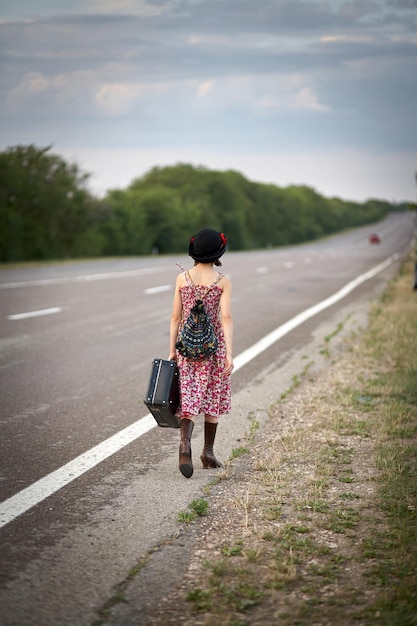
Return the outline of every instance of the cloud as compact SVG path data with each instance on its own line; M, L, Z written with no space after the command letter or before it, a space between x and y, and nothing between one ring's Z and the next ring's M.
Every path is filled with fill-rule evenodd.
M320 41L324 43L335 43L339 42L358 43L371 43L375 41L375 37L370 34L365 34L361 35L349 34L339 35L329 35L321 37Z
M89 0L77 4L80 9L90 13L109 14L113 15L120 14L140 16L159 16L163 11L165 2L150 2L146 0Z
M137 87L124 83L105 83L100 85L95 94L95 101L98 105L99 109L111 115L119 115L127 113L131 110L133 104L138 97L138 93L140 93Z
M60 74L49 78L40 72L29 72L23 76L19 84L10 91L7 100L10 111L15 114L20 112L24 114L37 112L43 116L48 113L58 114L63 111L67 112L72 108L76 107L79 115L88 111L88 104L86 100L86 93L91 100L94 89L94 76L92 72L86 71L76 71L68 74Z
M310 80L305 74L301 73L276 75L272 80L264 81L270 84L263 88L258 86L257 92L264 92L259 101L260 110L278 110L320 112L327 112L331 109L326 105L321 103L318 96L313 87L309 84Z
M199 84L197 92L197 98L203 98L213 91L214 87L214 82L212 81L206 81L200 84Z
M413 10L417 9L417 0L388 0L387 5L395 10L402 9L409 11L413 11Z
M314 153L318 150L353 154L354 150L387 155L416 149L417 141L415 114L417 107L417 25L416 0L102 0L74 0L70 4L52 0L23 0L19 3L4 0L1 10L6 23L0 24L0 51L3 59L0 94L4 106L0 118L3 130L2 145L32 142L50 143L80 150L179 149L192 152L198 147L230 155L278 149L289 154Z

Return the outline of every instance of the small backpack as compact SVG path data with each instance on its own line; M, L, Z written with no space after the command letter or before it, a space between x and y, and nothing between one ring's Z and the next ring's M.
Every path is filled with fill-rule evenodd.
M207 312L205 308L203 300L196 297L194 306L192 308L188 317L184 323L176 344L176 348L182 356L192 360L204 360L216 352L218 347L218 342L214 330ZM218 278L208 287L204 295L223 277L220 273ZM195 291L195 286L187 272L188 278Z

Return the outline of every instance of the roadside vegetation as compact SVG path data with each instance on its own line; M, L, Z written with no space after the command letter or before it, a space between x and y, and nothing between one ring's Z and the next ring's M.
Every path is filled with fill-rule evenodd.
M69 163L51 151L51 146L17 145L0 152L0 262L9 262L108 256L142 255L184 252L191 233L209 225L227 234L230 250L248 250L304 242L346 229L377 222L391 211L405 209L407 205L394 205L389 202L375 199L360 203L324 197L308 186L281 187L249 181L241 173L231 170L222 172L182 163L167 167L155 167L141 177L136 178L127 188L110 190L103 198L94 197L89 188L89 174L81 171L77 163Z
M220 480L224 496L216 496L216 485L212 485L208 511L194 523L200 525L201 538L187 577L184 582L163 605L163 613L151 617L149 624L180 623L184 626L194 624L236 626L257 624L304 625L308 624L410 626L417 624L417 294L412 288L414 258L410 255L397 278L390 283L381 300L373 304L368 328L356 336L350 336L342 353L314 380L306 379L272 407L267 425L258 431L251 415L247 444L231 459ZM325 347L331 359L331 340L330 336Z

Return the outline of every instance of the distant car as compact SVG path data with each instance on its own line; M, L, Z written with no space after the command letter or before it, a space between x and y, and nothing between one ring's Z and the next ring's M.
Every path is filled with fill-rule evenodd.
M369 236L369 242L372 244L378 244L382 241L381 240L379 236L379 235L374 233Z

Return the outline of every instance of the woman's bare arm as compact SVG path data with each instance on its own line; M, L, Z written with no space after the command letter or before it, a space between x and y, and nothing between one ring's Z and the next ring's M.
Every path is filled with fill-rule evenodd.
M170 338L169 353L168 360L176 360L176 351L175 346L177 339L179 326L181 321L182 315L182 303L180 291L183 281L182 275L179 275L176 281L173 306L171 317L170 326Z
M233 320L231 306L231 299L232 285L231 280L225 277L222 281L222 286L223 290L220 301L221 319L222 326L225 339L226 351L226 360L224 372L226 374L231 374L233 369Z

